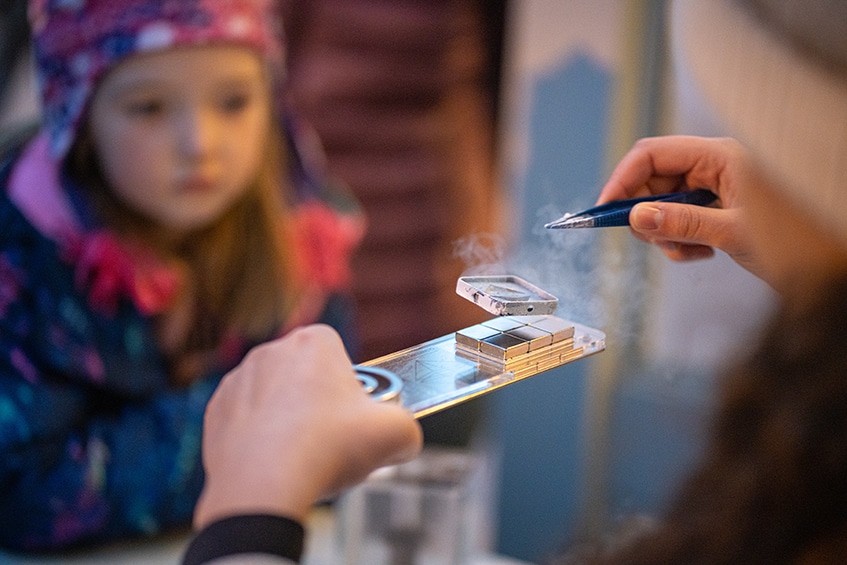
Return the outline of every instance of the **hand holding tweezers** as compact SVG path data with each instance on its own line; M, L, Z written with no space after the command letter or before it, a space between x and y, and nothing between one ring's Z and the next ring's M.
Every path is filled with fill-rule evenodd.
M573 214L565 214L562 218L546 224L544 228L553 229L587 228L625 226L629 226L629 213L636 204L643 202L673 202L703 206L709 205L719 197L712 192L703 188L699 189L614 201L587 209L581 212Z

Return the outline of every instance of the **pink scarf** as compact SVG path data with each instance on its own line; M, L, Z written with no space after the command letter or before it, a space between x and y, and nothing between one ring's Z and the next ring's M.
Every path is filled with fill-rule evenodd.
M128 296L142 314L151 315L159 313L169 305L179 286L179 275L156 259L148 250L128 245L107 230L85 231L80 224L66 193L62 190L55 162L48 156L48 137L42 133L26 146L11 174L9 185L9 197L33 226L59 246L62 258L74 266L76 283L80 291L87 288L89 303L95 308L108 313L114 313L120 296Z

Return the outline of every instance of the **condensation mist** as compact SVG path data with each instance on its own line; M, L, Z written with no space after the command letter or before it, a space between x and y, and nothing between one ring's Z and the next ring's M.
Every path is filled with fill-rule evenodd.
M465 262L465 275L517 275L549 292L559 299L556 316L603 330L609 329L610 324L621 330L627 313L618 311L610 316L604 290L614 288L616 292L632 290L631 298L639 297L644 283L641 269L633 265L623 265L602 255L602 229L549 230L543 227L545 223L562 216L552 205L538 210L529 236L520 242L510 243L500 236L492 234L475 234L454 242L454 254ZM633 261L642 261L644 256L632 257ZM636 305L629 303L627 311Z

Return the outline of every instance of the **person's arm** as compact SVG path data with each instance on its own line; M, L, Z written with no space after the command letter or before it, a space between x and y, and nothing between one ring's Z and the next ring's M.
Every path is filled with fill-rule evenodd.
M735 140L728 138L714 139L686 136L668 136L642 139L621 159L600 193L598 204L620 199L706 187L720 197L720 207L703 207L672 203L643 203L635 206L630 214L630 227L635 237L657 246L671 259L681 261L712 257L715 247L725 252L744 268L757 275L762 275L751 252L749 238L744 230L739 209L739 187L748 182L754 182L758 173L745 148Z
M186 555L186 564L206 563L222 556L237 560L257 553L296 560L299 556L264 547L269 536L260 535L264 528L288 529L270 539L298 542L297 525L302 523L315 503L365 479L376 468L409 460L418 454L422 445L421 428L407 410L396 404L374 402L361 388L337 333L327 326L315 325L293 331L282 339L254 348L239 366L224 378L206 409L202 455L207 478L193 518L198 532ZM229 539L226 547L209 547L225 538ZM195 559L196 554L208 554L206 561ZM227 535L209 534L217 527ZM246 531L232 532L247 523Z

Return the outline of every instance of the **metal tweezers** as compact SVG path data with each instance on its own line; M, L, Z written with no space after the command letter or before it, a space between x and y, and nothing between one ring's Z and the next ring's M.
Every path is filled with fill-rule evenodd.
M719 197L709 190L701 188L689 191L684 191L615 201L593 207L579 213L567 214L555 221L545 224L545 228L552 229L564 229L627 226L629 225L629 213L636 204L643 202L673 202L703 206L713 203Z

